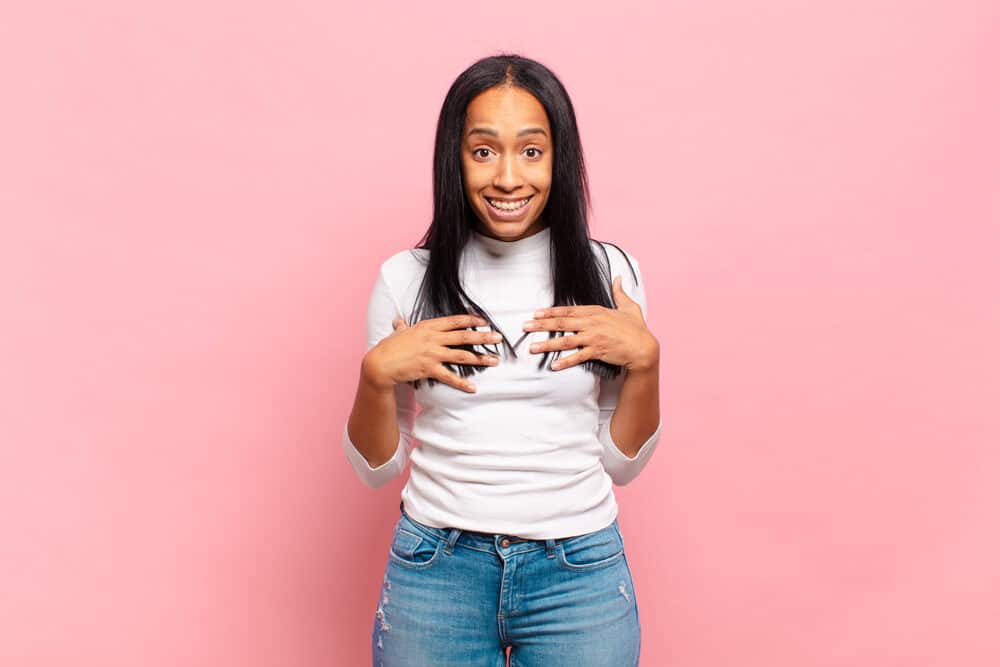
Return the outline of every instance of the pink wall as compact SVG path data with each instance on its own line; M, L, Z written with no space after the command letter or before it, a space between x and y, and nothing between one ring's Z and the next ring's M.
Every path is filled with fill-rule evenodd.
M433 126L452 78L476 58L509 48L547 63L563 79L577 106L595 199L593 236L619 243L643 261L652 327L662 344L663 441L639 479L617 490L643 624L643 664L694 667L970 666L1000 663L1000 515L1000 273L995 256L1000 245L1000 6L988 0L644 3L424 3L117 2L23 3L0 24L0 184L0 367L0 664L38 667L363 665L402 479L376 492L361 486L343 456L339 437L353 400L368 293L379 261L418 240L429 219Z

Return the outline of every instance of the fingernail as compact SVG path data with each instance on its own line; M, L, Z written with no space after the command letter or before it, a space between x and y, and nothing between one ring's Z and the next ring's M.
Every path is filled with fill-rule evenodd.
M525 322L524 321L523 328L527 329L535 327L536 323L534 320L530 320Z
M502 335L499 333L495 333L491 335L491 340L498 342L502 340Z

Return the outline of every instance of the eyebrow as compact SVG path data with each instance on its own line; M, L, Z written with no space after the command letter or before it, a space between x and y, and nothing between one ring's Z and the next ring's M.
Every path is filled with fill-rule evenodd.
M484 134L496 137L500 136L495 129L490 128L478 127L470 130L467 135L468 136L475 134ZM531 127L523 129L518 132L517 136L520 137L525 135L539 133L543 135L548 136L544 129L540 127Z

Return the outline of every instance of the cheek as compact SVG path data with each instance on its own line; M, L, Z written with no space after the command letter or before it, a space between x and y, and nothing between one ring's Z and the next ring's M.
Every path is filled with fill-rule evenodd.
M481 169L477 169L476 164L470 164L466 161L463 161L462 170L464 183L467 191L471 193L480 190L484 185L484 177Z
M551 186L552 179L551 164L540 164L533 177L534 183L537 188L541 190L548 190Z

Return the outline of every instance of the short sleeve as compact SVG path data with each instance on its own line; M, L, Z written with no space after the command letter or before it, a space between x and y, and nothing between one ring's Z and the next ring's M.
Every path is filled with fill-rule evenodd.
M611 437L610 426L611 418L617 406L619 397L627 372L623 369L622 373L614 379L601 378L598 401L599 411L597 436L603 447L602 464L614 483L620 486L627 484L637 476L650 460L660 437L661 421L633 458L627 457L615 444ZM645 288L637 259L629 257L635 272L634 279L627 266L623 270L613 272L612 278L620 274L622 278L622 287L629 296L639 304L644 317L648 320Z
M395 453L389 460L374 469L350 439L346 421L343 430L343 447L350 464L363 483L370 488L378 488L403 472L408 461L412 442L412 434L416 411L415 391L410 383L398 383L394 388L397 409L396 414L400 436ZM393 331L392 321L396 316L404 317L386 274L386 267L384 263L380 268L370 294L366 322L366 352Z

